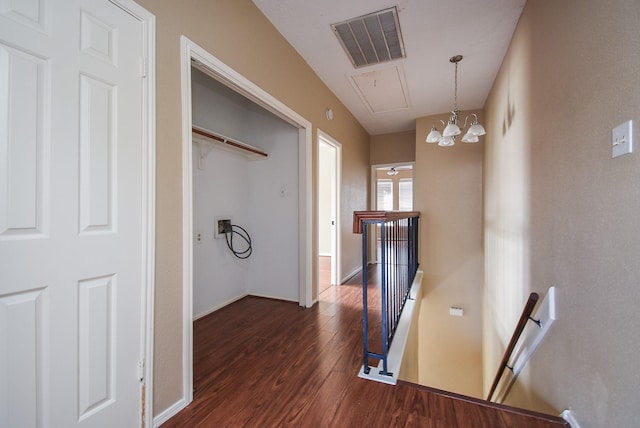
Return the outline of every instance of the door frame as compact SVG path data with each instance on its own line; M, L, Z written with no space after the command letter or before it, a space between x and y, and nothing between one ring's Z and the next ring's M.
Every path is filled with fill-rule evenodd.
M141 382L140 398L142 426L149 428L153 427L153 413L154 319L155 284L155 266L156 166L156 47L155 16L133 0L108 0L113 4L125 11L141 23L142 29L141 75L143 79L142 109L143 131L142 140L143 162L141 166L142 172L142 228L141 304L140 320L141 338L140 349L141 359L138 371Z
M335 224L332 231L331 244L331 285L339 285L341 281L341 245L340 232L341 228L340 213L340 196L341 180L342 158L342 145L336 140L318 128L317 160L318 178L320 167L320 142L326 144L333 149L335 170L332 174L332 216L335 220ZM317 253L319 256L319 240L320 226L318 226L316 233L316 242L318 242L318 249ZM318 212L320 207L319 200L319 192L317 192L316 205L316 209ZM319 283L319 272L318 270L316 283Z
M298 259L299 306L308 307L313 306L312 285L312 181L311 177L312 165L312 123L307 120L194 42L182 35L180 39L181 49L182 146L183 240L182 254L183 278L183 375L183 397L175 408L176 412L193 401L193 259L192 255L193 241L192 209L193 205L192 164L192 129L191 74L192 61L198 63L200 70L284 120L298 129L298 156L299 196L298 218L299 228Z

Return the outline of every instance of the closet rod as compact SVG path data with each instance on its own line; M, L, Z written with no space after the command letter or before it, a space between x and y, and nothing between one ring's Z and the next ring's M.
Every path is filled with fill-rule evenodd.
M203 136L240 149L259 155L259 156L268 157L268 154L258 149L242 143L231 140L225 137L211 132L198 127L192 126L192 132Z

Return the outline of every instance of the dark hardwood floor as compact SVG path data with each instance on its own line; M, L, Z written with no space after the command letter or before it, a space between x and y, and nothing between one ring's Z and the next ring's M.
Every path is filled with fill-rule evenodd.
M312 308L304 309L293 303L253 297L246 297L194 323L194 402L165 423L163 427L401 427L547 428L565 426L559 418L549 418L510 408L497 409L476 400L404 383L392 386L358 378L357 373L362 363L361 291L360 280L357 276L347 285L328 287L321 295L320 302Z

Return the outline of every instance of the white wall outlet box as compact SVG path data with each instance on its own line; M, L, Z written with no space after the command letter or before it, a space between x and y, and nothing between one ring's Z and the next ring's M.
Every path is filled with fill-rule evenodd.
M449 312L450 316L455 316L462 317L464 313L463 309L459 307L450 307Z
M612 158L613 158L627 154L632 153L633 149L633 128L632 119L615 127L612 132Z
M218 216L214 218L214 238L219 239L224 239L226 235L225 234L225 228L228 232L232 224L231 220L231 216Z

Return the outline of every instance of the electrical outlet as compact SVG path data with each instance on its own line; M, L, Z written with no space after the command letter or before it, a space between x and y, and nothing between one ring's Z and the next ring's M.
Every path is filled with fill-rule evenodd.
M464 315L464 311L463 308L459 307L455 307L453 306L449 308L449 312L450 316L456 316L461 317Z
M197 244L201 244L202 242L202 234L198 232L195 237L195 241Z
M612 156L613 158L627 154L632 153L633 149L633 124L631 120L626 122L615 127L612 132Z

